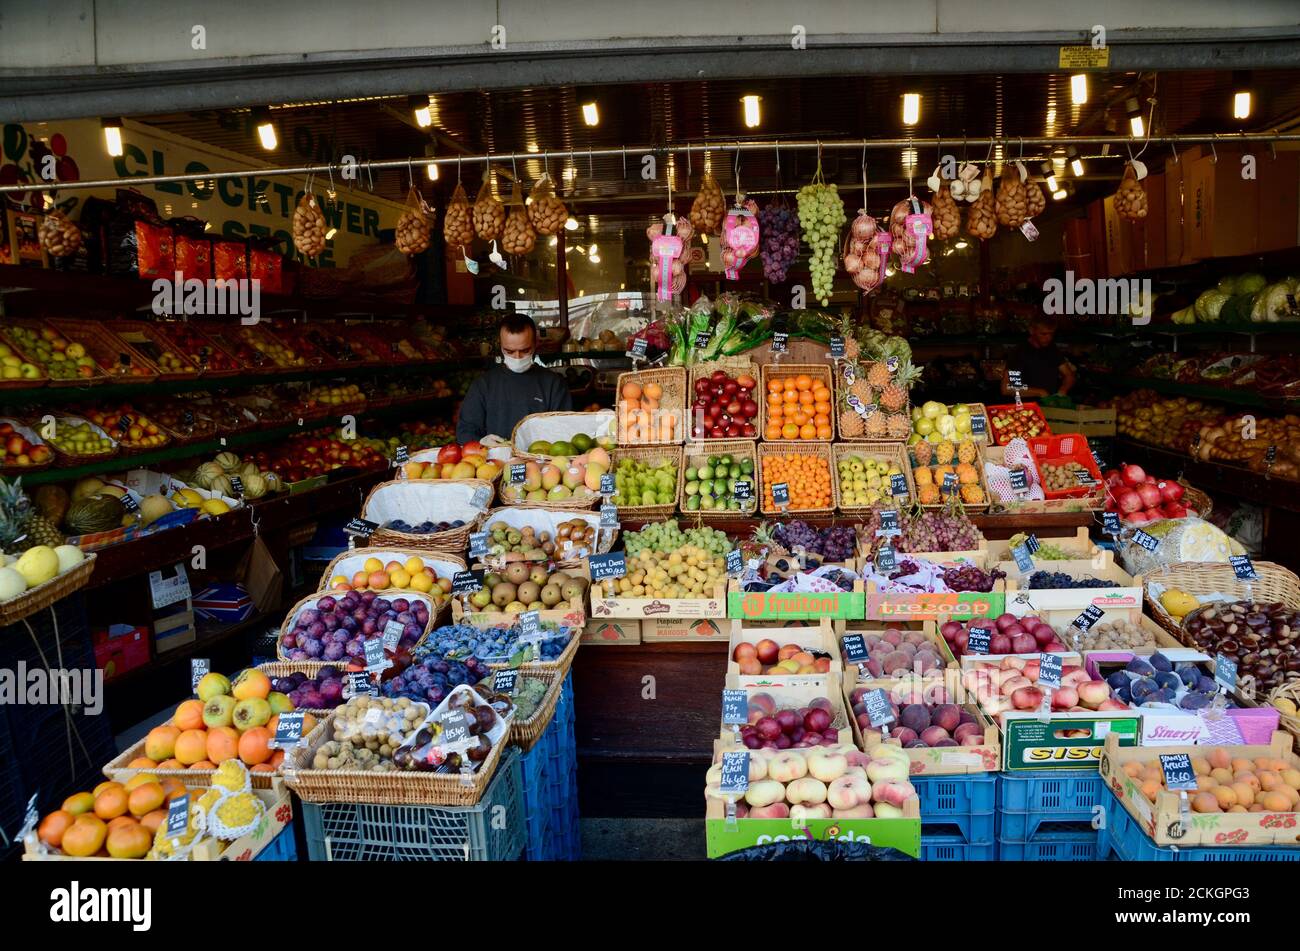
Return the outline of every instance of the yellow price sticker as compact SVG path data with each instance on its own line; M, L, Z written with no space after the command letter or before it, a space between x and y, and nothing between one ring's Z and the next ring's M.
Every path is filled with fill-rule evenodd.
M1090 46L1064 46L1059 48L1058 69L1094 69L1105 68L1109 66L1109 47L1097 49Z

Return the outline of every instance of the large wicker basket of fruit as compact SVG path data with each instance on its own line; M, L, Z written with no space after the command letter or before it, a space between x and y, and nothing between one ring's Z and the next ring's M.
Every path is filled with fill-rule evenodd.
M484 480L421 480L388 481L375 486L366 497L362 509L362 517L379 525L371 537L371 543L377 547L414 548L426 551L462 552L467 550L471 533L478 530L493 497L493 484Z

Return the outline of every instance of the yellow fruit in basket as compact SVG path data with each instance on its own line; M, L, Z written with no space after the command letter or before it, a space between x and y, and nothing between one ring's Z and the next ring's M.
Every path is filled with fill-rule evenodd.
M49 546L39 545L28 550L12 566L25 580L30 588L56 577L59 570L59 560L53 549Z
M416 556L411 556L405 563L403 567L409 574L414 575L423 571L424 563L422 559Z
M434 581L432 577L421 571L410 576L410 588L418 592L427 593L431 591L434 585Z
M1174 618L1180 619L1200 606L1199 601L1192 595L1178 589L1170 588L1161 594L1160 601L1165 610Z
M224 514L230 511L229 505L219 498L205 500L200 506L201 511L209 515L219 515Z
M1272 704L1283 716L1296 717L1298 712L1296 703L1287 698L1281 697L1274 700Z
M363 565L363 569L367 574L384 570L383 569L383 562L376 558L372 557L366 560Z

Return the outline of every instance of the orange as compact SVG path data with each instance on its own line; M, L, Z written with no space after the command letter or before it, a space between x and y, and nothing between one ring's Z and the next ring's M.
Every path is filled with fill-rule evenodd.
M167 809L159 809L151 812L140 818L139 822L141 826L149 831L150 835L156 833L157 829L167 818Z
M814 404L814 412L819 415L829 415L831 408L830 401L818 400Z
M203 708L203 703L195 698L182 702L177 708L172 719L172 725L180 731L193 730L200 730L204 728L202 716ZM166 756L155 758L164 759L169 758Z
M77 818L62 836L62 849L68 855L79 857L91 856L99 851L107 835L107 827L103 820L91 814L83 814Z
M186 768L186 764L182 763L179 759L173 758L164 761L158 764L158 769L163 770L177 770Z
M41 841L56 849L60 847L64 834L76 820L76 816L65 810L60 809L53 812L44 817L38 828L38 835Z
M816 426L809 422L805 422L800 429L799 435L801 439L810 440L816 438L817 433ZM805 421L808 418L804 417Z
M176 742L176 759L186 766L190 766L206 758L206 731L197 729L189 729L182 732Z
M782 428L782 438L787 439L794 439L798 437L799 432L799 428L795 423L791 422L785 424Z
M798 402L802 405L806 406L813 405L815 401L813 394L809 391L805 390L801 390L798 395Z
M623 385L621 393L622 397L626 400L639 400L642 394L642 388L640 384L634 381L629 381Z
M253 766L262 763L269 759L273 752L267 745L274 735L264 727L255 727L246 731L239 739L237 748L239 757L246 765Z
M238 756L239 733L231 727L217 727L208 731L206 742L207 759L216 764L220 763Z
M169 802L173 799L186 793L186 787L182 782L174 777L163 777L160 783L163 789L167 801Z
M149 851L152 845L152 834L139 823L132 822L130 826L125 826L108 831L106 847L111 857L122 859L134 859L143 858Z
M216 764L208 760L204 759L194 763L189 766L189 769L194 770L212 770L216 768Z
M813 384L812 378L805 374L801 374L794 378L794 385L797 390L810 390Z
M124 788L118 787L103 791L95 798L94 813L101 819L107 821L123 815L127 812L128 804L128 795Z
M137 757L128 764L128 768L133 769L154 769L158 764L153 760L146 757Z
M828 424L824 424L816 426L816 438L820 440L830 440L833 435L832 427Z
M788 386L783 391L782 395L785 403L797 403L798 399L798 391Z
M769 393L777 393L783 389L783 381L776 379L770 379L767 383L767 389Z
M771 426L765 431L764 438L769 441L781 440L783 434L779 426Z
M132 790L128 798L128 808L132 816L139 817L160 808L166 799L166 794L162 785L156 782L150 782L141 785Z
M645 397L651 400L658 400L662 398L663 392L662 388L658 383L650 382L645 385L643 389Z
M809 415L801 411L796 411L792 417L792 421L798 426L802 427L810 421Z

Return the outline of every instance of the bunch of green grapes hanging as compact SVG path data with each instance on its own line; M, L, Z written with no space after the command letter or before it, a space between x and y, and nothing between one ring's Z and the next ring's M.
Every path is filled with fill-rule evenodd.
M824 306L828 306L838 259L840 230L846 221L843 204L835 184L827 184L821 181L820 167L813 182L801 188L797 194L798 213L804 240L811 250L810 263L813 295Z

